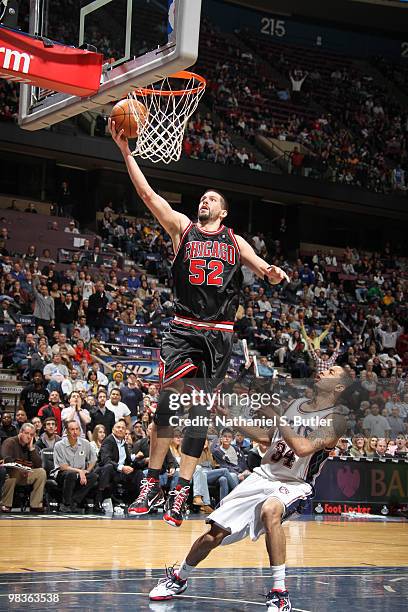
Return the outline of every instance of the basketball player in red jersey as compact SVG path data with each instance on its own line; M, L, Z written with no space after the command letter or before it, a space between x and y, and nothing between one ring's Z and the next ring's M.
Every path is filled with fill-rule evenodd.
M109 125L112 137L123 155L129 175L141 199L172 239L175 256L172 268L175 299L175 317L162 339L161 356L161 376L162 388L155 416L155 426L151 437L148 473L137 499L129 508L129 514L142 515L165 502L159 482L159 476L172 436L170 419L174 414L170 408L170 395L182 387L182 380L187 377L205 381L206 391L212 390L223 380L230 362L234 321L239 302L242 275L240 266L244 264L262 279L266 278L275 285L288 278L285 272L276 266L272 266L256 255L249 243L222 224L229 211L226 199L217 190L208 190L201 197L198 210L198 223L192 223L188 217L172 209L168 202L152 189L132 155L123 131L117 131L114 122L110 120ZM168 495L163 519L172 526L180 526L183 519L183 508L189 494L191 479L205 442L206 428L188 428L184 436L177 488ZM191 411L191 417L209 415L206 406L194 406Z

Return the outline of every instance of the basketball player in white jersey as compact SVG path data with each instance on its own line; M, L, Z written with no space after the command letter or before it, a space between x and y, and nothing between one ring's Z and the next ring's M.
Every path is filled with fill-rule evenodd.
M198 564L216 547L239 541L249 535L255 541L264 533L271 567L271 585L266 597L266 605L269 611L290 612L292 608L285 582L286 543L282 523L313 495L313 484L328 456L328 450L334 447L337 441L344 433L346 427L341 395L352 382L345 370L338 365L316 376L315 393L313 399L303 398L291 401L282 419L268 407L268 416L276 416L277 427L267 431L254 427L242 427L243 431L253 439L271 445L258 468L221 501L221 505L205 521L211 525L210 529L196 540L185 559L177 569L171 568L166 571L166 575L150 593L150 600L161 600L170 599L186 590L188 577Z

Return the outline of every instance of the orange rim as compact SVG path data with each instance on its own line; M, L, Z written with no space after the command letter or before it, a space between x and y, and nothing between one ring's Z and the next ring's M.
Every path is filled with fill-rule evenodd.
M134 94L139 96L144 95L171 96L181 96L187 93L190 94L196 94L200 92L205 89L206 85L206 79L198 74L187 71L180 71L176 73L171 75L166 78L190 79L189 80L194 78L195 80L199 81L199 85L191 89L175 90L168 91L166 90L157 90L149 88L138 88L134 90Z

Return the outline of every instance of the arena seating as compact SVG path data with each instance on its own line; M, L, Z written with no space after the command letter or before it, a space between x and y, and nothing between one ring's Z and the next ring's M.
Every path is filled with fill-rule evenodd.
M388 244L382 253L365 253L349 247L343 250L303 243L297 261L287 261L284 243L279 244L273 235L246 236L261 255L277 265L283 265L289 273L290 283L274 288L246 275L242 304L237 315L234 349L227 380L232 382L243 374L244 358L241 339L246 339L257 358L261 377L276 377L281 390L287 376L306 378L317 368L324 367L324 355L344 365L361 383L362 389L348 423L347 444L340 442L333 455L345 456L356 453L355 434L366 436L364 457L382 457L383 442L379 440L378 453L370 437L369 418L373 404L379 405L386 422L395 404L398 408L405 428L408 416L408 336L404 327L407 315L404 288L407 281L408 261L392 252ZM110 377L118 362L123 361L125 384L128 373L126 364L137 364L143 398L132 415L141 419L146 427L154 411L157 391L149 385L157 368L161 332L166 329L173 313L170 268L172 249L168 238L153 219L135 219L128 215L115 215L108 206L100 216L98 234L81 233L77 236L90 240L89 256L95 255L94 244L115 254L109 261L98 254L94 263L79 258L84 249L71 243L74 236L48 228L48 223L57 220L63 227L64 219L3 209L1 236L0 309L0 351L4 375L10 378L10 401L18 385L23 385L33 372L16 343L20 337L24 345L26 333L35 332L35 349L44 332L35 326L32 311L35 297L24 277L28 272L46 282L54 297L56 331L64 329L75 352L75 357L54 344L68 367L69 375L66 385L83 389L83 400L92 414L98 387L90 379L90 363L81 361L82 352L78 352L79 317L87 314L88 297L96 281L103 281L109 300L104 321L85 343L92 361L98 361L110 379L109 390L119 384ZM45 245L51 249L65 243L75 265L58 263L56 272L34 255L24 258L29 246L25 230L27 222L36 224L39 250ZM385 457L403 458L406 454L406 441L386 431L382 437L387 437ZM72 328L64 326L60 314L66 293L72 293L77 315ZM299 331L314 342L321 342L323 367L313 354L306 350L306 341ZM137 439L130 429L127 440L132 449ZM42 237L54 232L58 238L56 244ZM22 337L16 335L15 325L22 323ZM374 385L365 390L364 383L374 377ZM61 389L61 402L67 406L68 398ZM43 356L45 364L51 359L51 352ZM337 341L340 351L333 355ZM12 380L16 373L20 380Z
M271 166L256 147L258 135L297 143L303 150L294 166L291 155L278 162L280 170L297 173L303 176L357 186L384 194L392 192L404 195L406 191L406 115L402 104L396 97L387 95L387 87L363 61L318 48L314 49L297 45L287 45L270 37L258 36L244 28L234 35L220 31L203 15L200 39L199 60L195 68L208 78L208 86L205 103L211 107L211 119L208 120L208 107L200 108L201 117L207 116L207 124L211 129L210 146L197 128L200 122L193 118L186 136L183 155L216 163L245 165L253 169L269 171ZM0 120L16 121L18 93L15 85L0 80ZM406 70L402 64L397 65L380 58L374 58L375 66L403 92L406 81ZM150 14L142 10L138 20L145 50L155 43L158 33L154 30ZM82 127L98 135L106 134L106 110L104 114L87 113L85 121L78 120ZM59 40L71 42L72 34L63 18L51 35ZM95 43L113 58L119 53L95 29ZM291 91L289 76L296 71L305 79L299 93ZM66 2L60 10L67 11Z
M19 406L19 390L26 387L38 366L42 371L58 352L68 373L63 380L48 380L44 386L60 393L61 407L67 407L71 390L80 390L85 408L93 415L99 388L126 389L131 371L137 373L140 393L136 405L128 404L132 420L141 419L144 438L157 405L160 340L174 313L171 266L174 253L170 238L152 217L139 218L115 213L108 205L98 213L96 234L84 228L77 234L72 218L49 215L55 205L19 200L13 205L7 196L0 197L0 358L3 395L0 399L1 416ZM399 255L390 243L369 254L353 245L340 250L321 244L301 244L296 260L285 244L285 234L277 229L271 234L243 235L261 257L287 271L290 281L275 287L244 269L244 286L235 323L233 354L225 383L228 390L239 384L269 384L290 399L300 393L309 394L312 377L331 364L342 364L354 381L351 409L347 416L346 442L340 440L332 455L403 461L408 455L408 338L407 307L408 259ZM182 154L193 159L269 171L258 147L259 137L275 144L288 143L283 170L302 176L345 183L385 194L395 189L405 195L407 115L398 97L389 96L377 70L404 93L408 74L405 67L377 59L372 67L351 57L258 37L245 30L232 34L219 31L204 17L201 31L199 61L194 69L208 77L208 91L205 101L187 125ZM0 84L0 121L16 121L18 91L15 85L2 80ZM55 306L54 319L34 317L39 298L33 289L39 283L46 286ZM100 282L108 302L102 307L98 324L92 322L90 302ZM144 46L149 49L161 32L153 32L147 14L142 13L137 26L145 35ZM119 51L95 28L93 41L108 57L116 58ZM96 136L105 136L108 107L102 114L86 118ZM49 35L70 43L74 34L61 17L58 28ZM246 366L243 339L259 365L259 378ZM289 78L296 71L304 81L300 91L293 92ZM129 428L127 442L134 451L138 441L136 430ZM384 420L379 430L369 420L380 410ZM364 436L364 449L357 448L357 435ZM62 8L76 10L77 4L70 0ZM28 403L31 419L39 411ZM0 423L0 442L8 434ZM96 429L86 432L96 444ZM38 207L36 214L23 211Z

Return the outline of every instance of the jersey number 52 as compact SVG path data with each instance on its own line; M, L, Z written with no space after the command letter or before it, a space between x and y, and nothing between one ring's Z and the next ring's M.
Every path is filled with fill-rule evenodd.
M224 269L224 263L219 260L211 260L207 261L204 259L191 259L189 269L189 280L192 285L201 285L205 284L215 286L223 286L223 280L222 276Z

